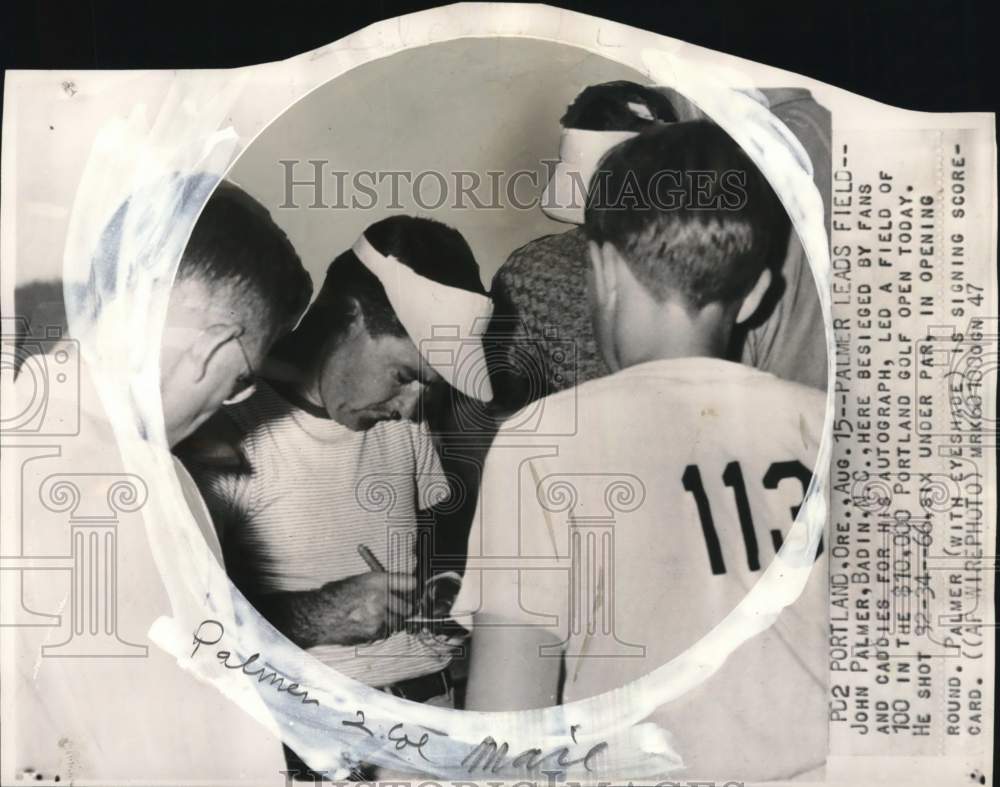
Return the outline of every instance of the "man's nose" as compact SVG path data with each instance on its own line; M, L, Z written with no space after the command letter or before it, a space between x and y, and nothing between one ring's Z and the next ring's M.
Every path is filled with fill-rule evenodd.
M423 387L420 382L414 381L405 387L392 402L392 411L398 414L399 419L413 420L417 413L418 405Z

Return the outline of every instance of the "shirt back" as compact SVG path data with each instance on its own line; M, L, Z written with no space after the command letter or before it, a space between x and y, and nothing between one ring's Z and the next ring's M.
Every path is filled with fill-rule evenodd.
M561 696L565 703L622 687L678 656L717 625L741 601L771 561L791 527L810 480L822 430L825 399L820 392L735 363L705 357L645 363L534 403L540 410L530 433L503 429L487 461L478 516L470 538L470 569L454 609L487 611L512 621L545 626L561 641L565 665ZM803 595L780 615L774 626L737 648L718 671L698 687L656 711L651 719L673 733L686 769L675 778L734 778L744 780L789 778L823 764L826 750L826 566L822 552ZM490 570L488 562L515 555L523 571ZM516 518L510 498L517 489Z

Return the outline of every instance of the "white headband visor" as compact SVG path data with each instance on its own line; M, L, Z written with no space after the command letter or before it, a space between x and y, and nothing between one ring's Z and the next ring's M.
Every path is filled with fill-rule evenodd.
M568 128L562 131L560 147L560 159L542 195L541 208L548 217L558 221L580 225L584 224L584 215L588 188L591 178L607 152L620 143L638 135L636 131L600 131Z
M489 322L493 308L492 300L485 295L442 284L420 275L394 257L381 254L362 234L352 247L352 252L379 280L397 317L425 361L453 387L466 395L484 402L492 401L493 393L481 338Z

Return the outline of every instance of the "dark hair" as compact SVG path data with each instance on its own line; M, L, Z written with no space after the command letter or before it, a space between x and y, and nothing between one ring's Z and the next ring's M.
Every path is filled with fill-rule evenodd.
M577 95L560 120L564 128L604 131L640 131L657 123L676 122L678 118L673 106L666 96L654 88L627 81L620 80L589 86ZM639 116L628 104L637 104L646 108L653 120Z
M371 245L383 255L392 256L420 275L443 284L486 295L480 277L478 265L471 249L461 233L445 224L428 218L400 215L383 219L368 227L364 234ZM343 331L351 323L355 301L361 311L368 331L372 336L384 335L405 336L406 332L396 315L379 280L357 257L352 250L340 254L330 265L323 284L315 302L303 320L297 344L322 341Z
M311 279L286 235L274 221L267 209L239 187L229 181L221 181L213 192L197 221L183 254L176 280L197 279L208 284L228 288L247 313L264 320L269 332L283 332L291 328L308 304L312 291Z
M140 277L152 270L159 272L164 253L173 252L174 228L186 225L201 210L181 257L175 281L196 280L209 286L213 300L225 299L227 309L237 308L242 319L255 321L269 333L278 333L288 329L308 303L312 290L311 280L289 240L264 207L236 185L206 173L183 176L176 173L134 193L119 206L102 231L90 261L86 283L68 283L67 311L86 320L96 320L107 302L128 293ZM123 234L129 225L132 233L143 233L142 243L128 251L129 259L123 260Z
M593 178L585 216L585 230L589 239L599 243L610 242L623 257L639 281L661 302L671 293L680 294L688 305L698 309L711 302L730 302L748 293L768 263L770 253L780 238L787 238L788 220L773 190L748 155L716 124L706 121L669 124L649 130L611 149Z

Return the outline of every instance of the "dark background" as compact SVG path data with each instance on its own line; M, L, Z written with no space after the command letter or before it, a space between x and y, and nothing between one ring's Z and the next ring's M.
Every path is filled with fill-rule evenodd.
M995 2L950 1L836 0L782 4L695 0L659 2L557 2L550 3L676 37L689 42L797 72L895 106L930 111L993 111L998 107ZM331 42L375 21L443 3L330 1L309 3L289 0L264 4L205 1L189 5L159 0L94 0L76 3L3 1L0 13L0 64L4 68L179 68L230 67L286 58Z

